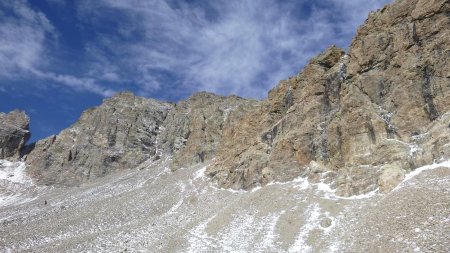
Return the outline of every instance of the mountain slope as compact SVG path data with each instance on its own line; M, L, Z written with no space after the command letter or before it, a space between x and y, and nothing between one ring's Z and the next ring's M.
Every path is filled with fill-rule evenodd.
M121 93L106 100L98 107L87 110L76 123L59 134L24 147L29 134L27 116L18 112L0 115L0 146L2 150L0 168L0 251L9 252L252 252L447 252L450 247L450 63L450 0L398 0L393 4L373 13L359 29L347 53L333 45L310 62L299 75L280 82L263 101L246 100L235 96L225 97L203 92L175 104L135 96L130 93Z

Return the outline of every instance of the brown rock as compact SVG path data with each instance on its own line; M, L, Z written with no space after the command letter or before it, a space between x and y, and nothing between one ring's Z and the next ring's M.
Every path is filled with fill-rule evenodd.
M414 1L399 0L391 5L371 14L364 25L360 27L346 56L342 50L332 47L311 61L299 75L282 82L269 92L268 100L262 101L258 108L249 112L240 122L232 126L233 130L224 129L223 140L214 164L207 169L208 173L224 187L247 188L273 180L286 181L300 175L308 175L313 171L308 168L311 161L317 161L338 173L338 194L345 195L360 194L377 188L381 165L396 163L409 170L448 155L448 134L444 128L446 121L436 124L443 114L450 111L450 93L448 61L450 57L450 35L449 2L444 0L428 1ZM426 135L421 139L416 137Z
M379 178L378 185L379 183L379 188L381 193L386 193L392 191L398 184L402 182L405 177L405 171L400 167L396 165L387 165L383 166L383 171Z

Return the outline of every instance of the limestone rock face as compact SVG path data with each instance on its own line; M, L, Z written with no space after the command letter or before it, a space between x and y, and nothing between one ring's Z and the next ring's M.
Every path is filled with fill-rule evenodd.
M25 113L21 111L16 110L6 114L4 113L0 113L0 159L6 159L17 158L21 150L30 137L29 126L30 119Z
M334 182L338 194L346 196L368 192L377 189L382 166L396 164L405 172L438 159L449 157L448 118L446 113L450 111L450 80L449 76L450 46L450 2L445 0L425 1L398 0L391 5L371 14L352 41L348 54L333 46L311 61L299 75L282 82L270 92L268 100L262 101L258 108L250 112L229 129L224 129L223 141L214 163L208 168L207 173L223 187L248 189L274 180L283 181L290 180L297 176L311 176L312 171L309 165L313 161L322 164L335 174Z
M26 158L28 173L41 184L54 185L76 185L88 179L102 176L116 170L133 168L150 159L159 159L160 153L157 147L157 138L161 125L172 105L154 100L137 97L130 93L121 93L109 99L106 99L101 106L87 110L75 124L59 134L37 142Z
M203 92L195 94L186 100L179 103L171 110L163 124L163 130L161 134L161 143L164 154L173 155L172 170L198 163L202 163L212 159L215 155L221 139L224 126L231 124L239 114L238 113L248 108L257 101L246 100L236 96L225 97Z
M105 101L99 107L87 110L75 124L57 135L44 139L29 147L26 159L28 173L40 184L74 186L92 178L100 177L120 169L132 169L146 161L154 161L168 158L172 159L171 168L175 170L181 167L204 162L213 158L221 139L223 127L239 118L240 112L257 102L250 100L246 100L235 96L225 97L203 92L194 95L187 100L176 104L167 103L135 96L130 93L121 93Z

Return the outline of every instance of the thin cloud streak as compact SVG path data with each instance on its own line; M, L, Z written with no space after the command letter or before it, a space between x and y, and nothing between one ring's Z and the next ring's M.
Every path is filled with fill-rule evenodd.
M333 0L324 1L325 8L313 7L309 16L295 13L306 1L283 3L273 0L250 0L210 1L205 5L186 4L180 1L152 1L148 2L132 1L99 0L95 2L85 1L80 4L80 17L95 26L108 19L101 10L108 10L106 15L116 14L121 16L121 22L116 24L120 35L109 34L98 40L101 44L90 44L100 52L102 47L118 55L126 56L124 60L111 63L126 71L120 76L127 76L138 85L141 91L151 93L164 89L168 82L179 82L179 89L192 91L205 90L223 94L233 93L248 97L264 97L267 91L279 81L297 73L311 57L332 44L347 45L358 26L362 22L369 11L383 6L388 0L353 1ZM213 17L208 17L209 12L216 13Z
M142 95L180 98L187 94L204 90L226 95L235 94L247 97L264 98L268 90L282 80L298 73L309 59L332 44L346 47L358 26L363 22L369 11L379 8L391 0L325 0L320 2L303 0L293 1L259 0L198 1L164 0L139 1L135 0L81 0L76 2L79 27L90 29L91 37L83 37L83 48L79 53L83 60L74 68L69 66L70 59L60 59L54 51L58 51L58 37L65 31L58 31L43 13L30 7L26 0L0 1L0 85L3 90L8 87L8 81L22 79L30 80L39 79L41 85L67 87L76 91L89 92L109 97L118 89L130 89ZM62 62L63 66L53 67L52 62ZM53 3L61 0L46 0Z

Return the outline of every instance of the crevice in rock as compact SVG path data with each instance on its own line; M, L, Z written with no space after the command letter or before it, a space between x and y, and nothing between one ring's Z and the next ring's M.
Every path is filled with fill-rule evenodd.
M285 95L284 100L285 104L284 106L285 110L284 110L285 112L292 106L294 101L293 102L293 97L292 90L291 85Z
M331 109L330 94L332 87L332 80L328 79L327 78L325 85L325 90L323 94L323 109L322 114L325 115L329 113Z
M433 98L431 83L431 79L433 71L429 65L426 65L422 70L422 76L423 80L422 85L422 95L425 102L425 110L427 114L429 117L430 121L433 121L438 118L439 114L439 113L434 103Z
M339 156L342 156L343 153L342 148L342 140L343 140L341 127L339 125L336 130L337 138L337 149L339 153Z
M368 132L369 138L372 144L375 144L376 142L376 137L374 128L372 123L370 119L369 118L367 122L366 120L365 126L366 124L366 128Z
M415 44L419 46L420 48L422 45L420 39L417 33L416 23L414 22L413 21L412 32L412 38Z
M107 137L108 146L111 147L115 146L116 142L116 140L118 128L117 123L118 125L118 121L116 121L116 123L114 127L114 130L111 130L111 128L108 128Z
M131 129L133 125L132 122L128 127L126 132L123 144L123 146L126 146L128 142L129 137Z

